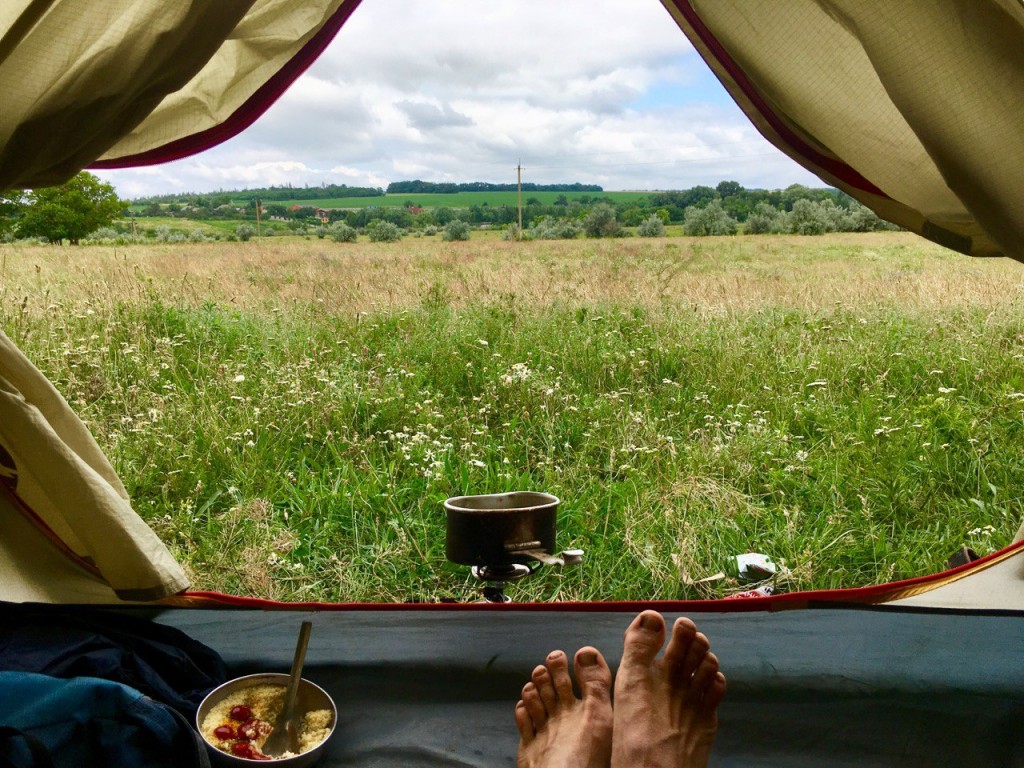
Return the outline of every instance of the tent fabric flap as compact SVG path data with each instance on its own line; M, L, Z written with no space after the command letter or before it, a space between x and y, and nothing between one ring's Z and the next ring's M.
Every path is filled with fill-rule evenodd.
M164 2L160 0L108 0L87 3L80 0L18 0L0 5L0 81L4 93L0 121L0 189L46 186L60 183L101 159L108 166L142 164L146 152L160 162L200 151L230 137L253 122L316 57L359 0L219 0L215 2Z
M1020 95L1024 90L1024 6L1017 0L911 0L895 3L884 0L795 0L784 2L723 2L719 0L663 0L667 9L723 84L766 139L824 180L840 188L884 217L947 247L976 256L1006 255L1024 262L1024 132L1020 128Z
M4 512L7 517L18 510L30 517L47 536L25 537L24 545L40 549L38 556L20 550L16 558L25 568L8 568L12 561L5 560L2 599L36 599L33 582L52 580L56 574L37 571L32 564L49 561L53 546L67 551L82 566L73 574L62 572L63 577L89 582L99 579L109 585L110 599L155 600L181 591L189 585L184 573L160 540L131 507L125 489L89 431L47 379L17 349L6 335L0 332L0 483L5 496ZM5 534L15 530L8 519Z

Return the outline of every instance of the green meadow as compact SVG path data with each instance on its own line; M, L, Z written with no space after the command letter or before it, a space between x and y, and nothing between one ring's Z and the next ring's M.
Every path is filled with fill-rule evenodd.
M1024 267L1008 260L970 260L903 232L855 235L504 242L480 239L450 243L426 238L379 244L273 238L258 242L76 247L0 246L0 324L84 418L127 485L136 507L190 573L194 587L289 600L382 601L476 599L478 587L465 568L445 561L445 497L530 488L559 496L558 546L585 550L582 565L548 568L509 589L517 600L625 600L720 597L747 588L728 573L731 558L746 551L768 554L781 566L774 585L781 590L854 587L933 573L963 544L983 553L1010 543L1024 515Z
M401 207L408 204L425 208L447 207L454 208L467 208L471 206L505 206L516 207L517 191L480 191L474 192L394 194L372 197L352 197L306 200L302 199L275 201L279 205L290 206L295 205L325 208ZM560 196L570 200L584 196L594 199L608 199L618 203L644 199L650 196L651 192L616 191L580 193L573 192L523 191L522 198L524 203L530 199L535 199L544 205L552 205ZM235 199L235 205L248 204L248 199Z

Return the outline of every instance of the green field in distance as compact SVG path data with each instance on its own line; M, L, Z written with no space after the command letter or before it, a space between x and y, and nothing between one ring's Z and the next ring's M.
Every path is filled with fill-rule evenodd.
M447 207L454 208L465 208L475 205L502 206L517 206L517 195L515 191L483 191L479 192L439 193L416 193L366 197L352 197L311 200L298 199L279 201L264 201L264 205L277 204L287 206L297 205L327 208L394 207L402 207L408 202L423 208ZM523 191L523 204L533 197L543 204L552 205L561 194L570 200L588 195L591 199L609 199L615 202L628 202L647 198L654 193L639 191L587 192L580 193L560 192L531 192ZM249 203L249 198L237 198L233 200L235 206Z

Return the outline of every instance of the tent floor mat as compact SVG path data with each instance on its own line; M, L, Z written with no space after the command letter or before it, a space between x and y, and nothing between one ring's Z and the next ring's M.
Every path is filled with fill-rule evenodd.
M729 682L712 764L726 766L1024 766L1024 618L1017 615L894 610L890 608L827 608L769 613L701 613L692 616L710 640ZM561 611L383 610L321 611L171 608L152 613L153 620L179 628L222 654L232 675L288 670L300 622L308 617L314 624L304 675L330 692L340 710L337 730L320 766L512 766L518 739L511 712L531 669L556 647L571 653L584 644L596 645L615 669L621 655L622 634L632 614L592 608Z

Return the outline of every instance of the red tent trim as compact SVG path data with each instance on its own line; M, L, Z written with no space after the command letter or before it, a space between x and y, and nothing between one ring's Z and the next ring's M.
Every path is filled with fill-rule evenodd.
M176 140L142 153L97 162L91 165L90 169L112 169L160 164L176 160L202 152L228 140L246 129L268 110L302 73L311 66L327 47L362 0L347 0L321 28L282 68L247 99L234 113L221 123L203 131Z
M689 0L670 0L685 18L692 31L696 34L728 75L736 86L740 88L751 104L791 150L800 155L809 162L824 170L847 185L886 199L891 198L879 189L850 166L835 158L824 155L800 138L768 105L737 63L703 22Z
M807 608L813 605L873 605L922 593L985 569L1015 555L1024 548L1024 541L1019 541L976 560L946 571L894 582L857 588L802 591L771 596L739 599L526 603L360 603L288 602L232 595L210 591L189 591L157 602L168 605L202 608L224 608L229 607L270 610L326 611L451 610L518 611L637 612L648 608L667 612L739 612L774 611Z

